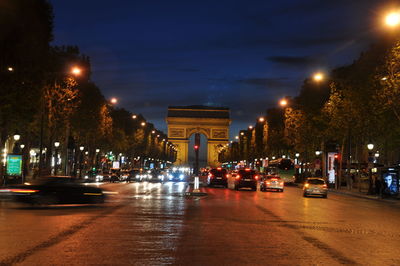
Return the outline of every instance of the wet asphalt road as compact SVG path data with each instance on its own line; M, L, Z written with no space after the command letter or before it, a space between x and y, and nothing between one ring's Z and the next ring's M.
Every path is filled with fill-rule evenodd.
M328 199L316 198L302 198L300 189L288 186L284 193L270 192L235 191L221 188L207 188L208 196L200 199L181 196L186 189L185 183L172 183L160 184L140 183L122 184L103 184L104 189L120 193L111 197L104 206L79 206L40 208L24 208L8 202L0 202L0 265L16 264L21 265L158 265L166 264L183 265L330 265L349 264L372 265L400 265L400 205L339 195L330 194Z

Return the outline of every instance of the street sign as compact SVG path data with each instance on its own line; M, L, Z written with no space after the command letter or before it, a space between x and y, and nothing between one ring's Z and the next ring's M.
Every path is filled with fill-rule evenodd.
M7 164L6 162L7 168L7 175L12 176L22 176L22 155L7 155Z

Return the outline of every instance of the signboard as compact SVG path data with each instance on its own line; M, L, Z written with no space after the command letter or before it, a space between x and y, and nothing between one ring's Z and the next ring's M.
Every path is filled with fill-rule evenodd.
M120 168L120 164L119 161L113 161L113 165L112 163L113 167L113 168L118 169Z
M7 155L7 164L6 162L7 168L7 175L12 176L22 176L22 155Z

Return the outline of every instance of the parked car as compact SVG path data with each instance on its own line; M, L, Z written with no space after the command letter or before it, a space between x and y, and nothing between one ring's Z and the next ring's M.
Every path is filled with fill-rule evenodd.
M327 198L328 190L327 185L324 179L320 178L307 178L303 186L303 196L305 197L314 195L321 196L324 198Z
M214 168L210 170L207 180L207 183L209 187L218 185L223 186L227 188L228 186L228 175L227 170L219 167L218 168Z
M26 203L34 205L74 204L104 203L105 195L101 188L84 185L79 181L74 178L61 176L49 176L38 180L20 185L9 186L0 190L0 192L5 194L17 202Z
M234 185L234 190L238 190L242 188L250 188L254 191L256 191L259 178L259 176L255 171L248 168L247 168L243 170L239 170L235 178Z
M284 190L284 182L279 176L275 175L267 175L265 176L264 176L260 183L260 191L277 190L275 191L283 192Z

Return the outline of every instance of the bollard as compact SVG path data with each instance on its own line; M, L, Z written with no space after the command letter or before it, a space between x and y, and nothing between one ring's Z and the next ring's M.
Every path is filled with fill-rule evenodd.
M194 183L194 188L193 192L197 193L200 192L199 187L199 177L197 176L195 176Z

